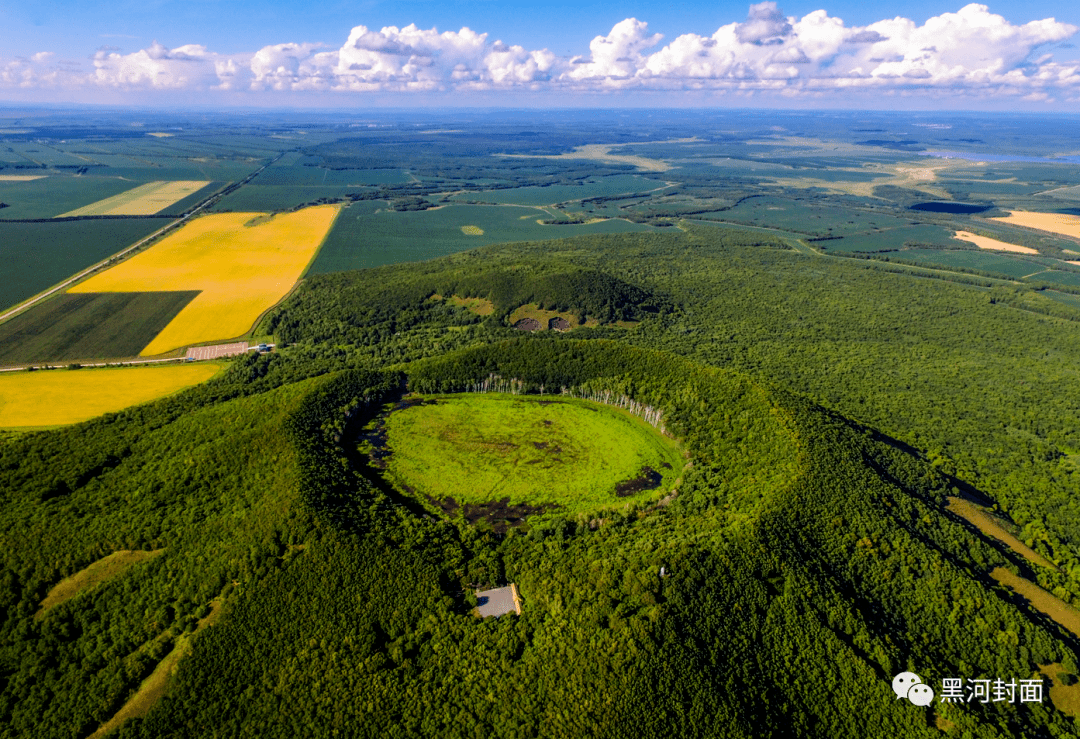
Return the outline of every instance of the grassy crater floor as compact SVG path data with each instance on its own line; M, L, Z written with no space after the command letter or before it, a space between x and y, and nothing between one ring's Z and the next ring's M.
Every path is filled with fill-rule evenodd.
M496 394L459 394L407 398L370 425L360 447L393 485L452 515L460 508L467 518L512 521L557 505L562 512L585 512L644 498L653 499L671 491L685 463L680 446L643 420L621 409L582 400Z

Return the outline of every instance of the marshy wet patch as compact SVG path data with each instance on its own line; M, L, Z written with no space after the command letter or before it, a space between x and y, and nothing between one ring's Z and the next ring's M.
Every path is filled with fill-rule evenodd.
M615 495L618 497L628 497L647 490L653 490L659 488L663 482L663 475L650 467L644 467L637 477L618 483L615 488Z

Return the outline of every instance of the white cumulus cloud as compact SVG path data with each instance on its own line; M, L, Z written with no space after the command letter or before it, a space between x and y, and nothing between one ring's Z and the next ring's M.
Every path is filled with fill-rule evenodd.
M0 62L0 88L105 88L128 90L326 91L344 93L497 90L593 92L616 90L695 90L770 91L790 95L876 90L1015 96L1031 100L1080 97L1080 64L1055 62L1051 46L1077 34L1078 27L1049 18L1016 25L978 3L930 18L922 25L900 16L854 27L820 9L799 18L786 16L774 1L751 4L745 20L732 22L707 35L686 32L667 43L643 21L629 17L590 42L588 55L564 57L545 50L501 41L464 27L457 31L389 26L377 31L358 24L338 49L324 44L289 42L271 45L250 53L220 54L194 43L169 49L157 43L129 54L106 48L94 53L91 71L59 62L50 51Z

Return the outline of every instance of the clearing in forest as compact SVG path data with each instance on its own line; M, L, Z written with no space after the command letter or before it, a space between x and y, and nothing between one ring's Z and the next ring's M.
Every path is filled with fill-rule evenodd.
M521 615L521 608L519 596L517 592L516 584L512 583L504 587L490 589L485 591L476 591L477 603L476 614L481 617L498 617L511 612Z
M588 317L584 324L580 322L578 316L566 311L543 310L535 303L520 306L511 313L508 319L509 325L526 330L546 330L552 327L552 321L563 322L558 324L558 330L569 330L582 326L590 327L599 325L599 321Z
M493 302L491 300L483 298L465 298L455 294L450 296L447 301L449 304L461 307L477 315L484 316L491 315L495 309Z
M198 621L194 631L181 634L177 637L173 648L157 665L153 671L140 685L139 689L120 709L116 714L91 735L90 739L105 736L116 729L128 719L145 716L149 711L166 693L179 663L192 649L193 640L208 626L213 626L220 617L221 613L222 600L220 596L210 603L210 613Z
M43 370L35 372L11 372L0 375L0 428L24 428L56 426L77 423L97 416L161 398L210 379L221 369L221 365L200 362L200 364L69 370Z
M133 216L156 214L210 184L210 181L156 181L141 185L132 189L72 211L56 216L61 218L83 216L126 215Z
M966 231L955 231L955 238L971 243L982 249L1013 252L1017 253L1032 254L1040 253L1035 249L1008 243L991 238L977 235Z
M221 213L197 218L138 255L76 286L69 292L130 292L159 290L195 290L202 291L142 350L142 356L160 354L197 343L235 338L247 334L261 314L287 296L315 255L339 212L337 205L323 205L274 216L256 225L247 226L259 213Z
M999 217L991 219L1001 222L1040 230L1080 239L1080 217L1066 214L1022 211L1010 211L1008 217Z
M164 548L152 551L138 550L119 550L93 563L63 580L52 588L41 603L41 607L34 618L41 618L48 610L69 600L80 593L91 589L124 573L133 565L150 559L162 553Z
M1050 700L1055 708L1074 718L1080 718L1080 682L1070 682L1076 679L1075 675L1067 678L1071 674L1062 663L1052 663L1050 664L1039 665L1040 672L1050 679L1051 685L1048 692Z
M991 573L992 577L1000 583L1008 587L1028 601L1031 606L1044 614L1074 635L1080 636L1080 612L1057 597L1026 579L1017 575L1002 567L996 567Z
M964 498L949 496L947 500L946 510L964 519L976 527L982 534L999 540L1015 552L1034 564L1052 569L1057 569L1054 565L1025 544L1007 530L984 508Z
M554 505L572 512L619 505L625 499L658 498L670 491L685 461L677 443L637 416L613 406L562 397L519 396L496 393L478 393L407 399L371 424L360 448L396 486L423 499L451 515L460 509L467 520L485 519L516 520Z

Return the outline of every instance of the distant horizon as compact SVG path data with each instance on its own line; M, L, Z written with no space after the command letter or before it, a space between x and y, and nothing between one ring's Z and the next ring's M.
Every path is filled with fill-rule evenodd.
M274 113L316 115L344 114L377 116L397 113L417 114L505 112L535 113L540 112L677 112L752 113L760 111L799 114L823 114L844 113L878 115L890 114L915 115L1077 118L1077 112L1065 110L1040 110L1026 109L1012 110L922 108L806 107L772 105L713 106L703 105L594 105L462 105L430 104L365 106L354 105L326 106L322 107L278 104L158 104L26 101L0 99L0 111L31 111L41 110L58 111L136 111L152 114L216 113L227 114Z

